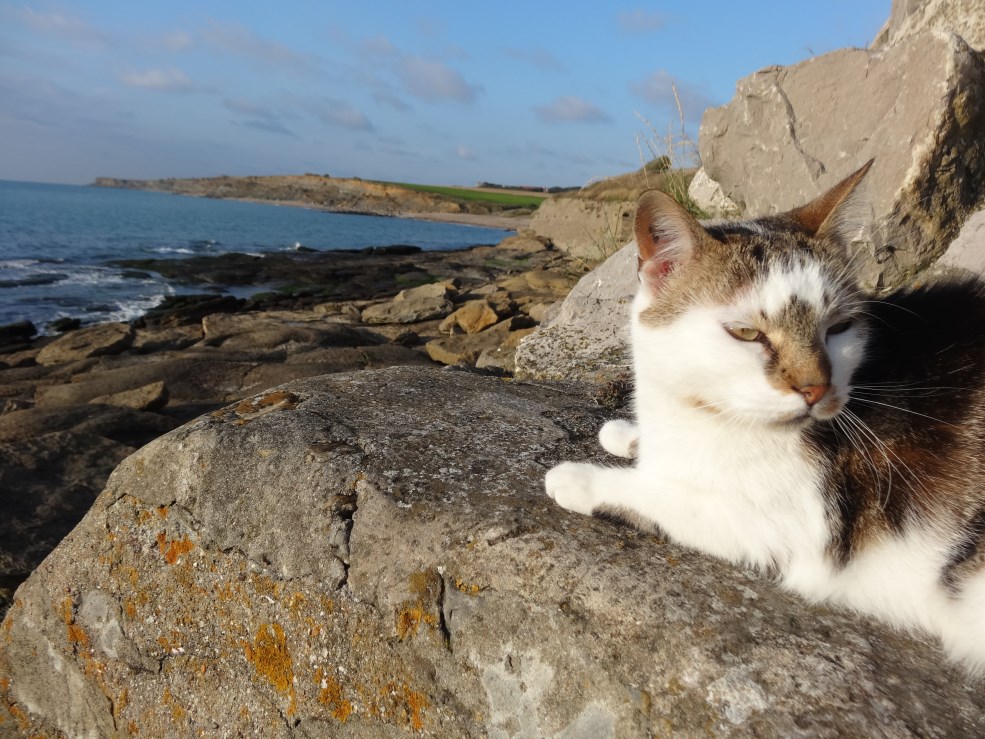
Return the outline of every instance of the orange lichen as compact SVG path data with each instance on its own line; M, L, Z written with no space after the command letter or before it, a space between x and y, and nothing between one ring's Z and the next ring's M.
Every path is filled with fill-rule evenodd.
M474 584L470 584L456 578L454 584L457 590L470 595L476 595L481 592L481 586Z
M164 694L162 698L162 703L170 708L172 720L177 723L183 719L185 715L185 711L171 694L169 687L165 687Z
M26 713L16 704L8 704L7 708L9 712L18 724L21 729L26 731L30 726L30 720Z
M396 628L399 639L402 641L409 637L417 634L422 623L428 624L434 628L437 624L437 618L425 610L422 604L419 601L411 604L406 604L398 610L396 621Z
M166 533L162 531L157 535L156 539L158 546L160 552L168 564L172 565L176 563L180 557L188 553L195 547L194 543L190 541L186 535L180 540L168 540Z
M283 628L278 624L261 624L252 644L246 644L244 648L246 658L253 666L256 672L264 677L281 693L287 693L291 688L293 680L293 667Z
M406 685L389 682L380 689L381 695L395 699L399 710L404 714L404 718L415 731L422 731L424 727L422 712L430 706L425 695L415 691Z
M135 721L131 720L127 725L128 732L131 734L135 734L139 735L139 727Z
M66 638L71 644L85 648L89 648L89 639L87 634L83 628L75 624L74 613L74 600L70 597L65 597L61 604L62 619L66 626Z
M160 506L156 508L157 515L162 519L167 519L169 512L169 508L166 506Z
M343 698L342 685L332 676L325 676L321 667L316 670L314 681L320 687L318 698L319 702L329 708L332 716L344 724L354 710L351 702Z

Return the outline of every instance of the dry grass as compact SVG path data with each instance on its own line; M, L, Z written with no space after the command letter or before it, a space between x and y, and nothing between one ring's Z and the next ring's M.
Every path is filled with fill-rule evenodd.
M708 215L688 196L688 188L701 162L696 143L686 132L683 112L677 92L673 86L674 95L679 115L677 124L669 124L667 134L661 134L652 123L638 113L638 117L648 130L647 134L637 136L636 142L642 166L637 171L593 182L571 195L574 197L608 202L635 201L641 192L648 189L659 189L669 194L695 217L704 219Z

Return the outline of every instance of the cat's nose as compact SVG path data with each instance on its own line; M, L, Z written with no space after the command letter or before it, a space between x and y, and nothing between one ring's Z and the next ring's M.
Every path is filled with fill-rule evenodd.
M823 398L830 388L830 384L818 384L814 385L807 385L794 388L796 391L802 394L808 406L813 406Z

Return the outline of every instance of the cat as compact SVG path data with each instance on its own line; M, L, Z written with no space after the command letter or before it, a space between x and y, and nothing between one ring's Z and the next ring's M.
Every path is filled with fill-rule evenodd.
M975 676L985 671L985 285L972 276L941 278L875 299L861 288L851 243L864 222L865 202L860 186L872 161L814 200L787 213L746 221L703 225L666 194L650 190L640 196L635 219L639 282L631 317L635 422L614 419L599 431L600 445L612 455L636 459L632 468L564 462L546 473L546 492L560 506L579 513L618 518L717 557L771 573L782 586L815 601L829 601L879 618L899 628L936 633L950 656Z

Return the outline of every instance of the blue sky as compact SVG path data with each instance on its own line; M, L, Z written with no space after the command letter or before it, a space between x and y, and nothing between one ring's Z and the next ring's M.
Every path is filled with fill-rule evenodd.
M867 46L889 14L891 0L828 0L824 2L683 0L637 4L539 1L517 2L301 2L258 3L175 0L165 3L103 2L0 2L0 179L86 184L97 176L145 178L314 172L374 179L468 185L483 180L514 184L576 185L639 167L638 140L652 140L678 125L671 84L676 85L692 135L705 107L727 103L739 79L765 66L790 64L846 46Z

